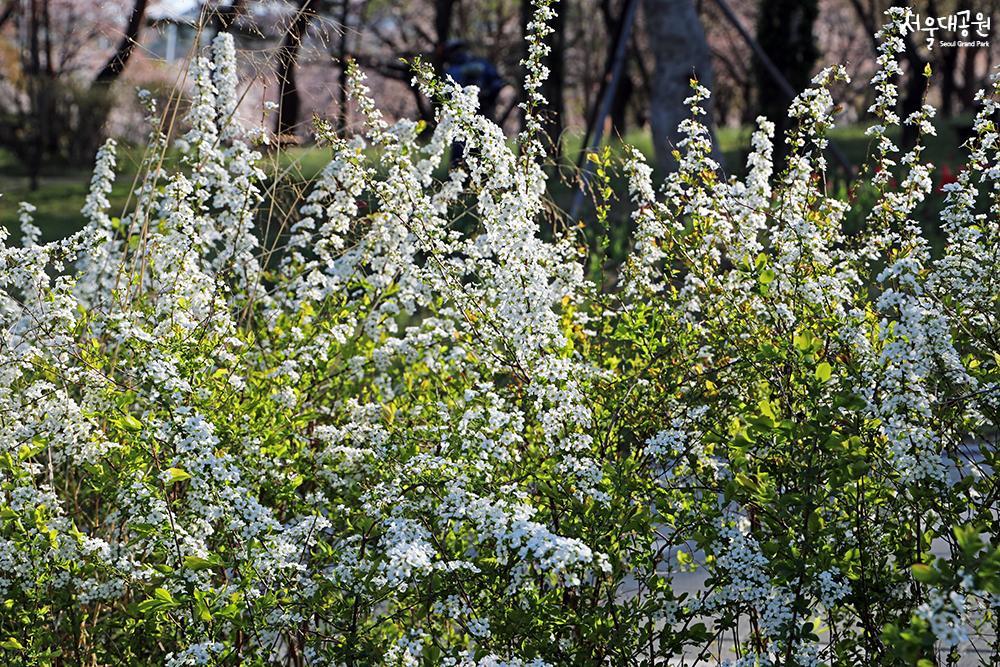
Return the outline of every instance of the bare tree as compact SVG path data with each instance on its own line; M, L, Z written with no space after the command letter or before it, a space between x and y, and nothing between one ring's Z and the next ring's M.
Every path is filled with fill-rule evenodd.
M18 23L13 37L18 43L19 60L13 67L0 69L0 144L14 155L26 168L32 188L37 187L41 166L46 163L82 164L90 160L103 137L103 127L113 103L111 87L124 70L134 51L142 26L148 0L134 0L119 42L103 66L89 82L78 74L86 67L86 60L79 58L81 48L94 40L107 26L99 1L57 2L53 0L14 1L6 4L0 13L0 26L12 19Z
M615 88L610 114L612 128L619 134L624 134L627 130L627 114L628 106L635 88L633 80L627 66L623 68L620 80ZM600 0L600 9L606 33L609 37L606 53L606 72L615 58L614 48L622 28L623 19L629 6L628 0L622 3L620 9L616 12L612 7L611 0ZM606 76L602 81L602 90L605 84Z
M123 71L137 44L142 26L148 0L135 0L134 5L122 37L115 52L94 79L94 85L110 85L118 78Z

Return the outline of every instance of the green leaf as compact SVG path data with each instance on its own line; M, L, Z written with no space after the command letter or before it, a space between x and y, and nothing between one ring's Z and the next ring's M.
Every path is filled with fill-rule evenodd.
M815 373L816 378L822 382L828 381L832 375L832 368L830 364L826 362L821 362L817 367Z
M139 603L138 606L138 611L144 615L148 615L162 608L169 606L169 605L161 600L151 598Z
M179 605L168 590L161 588L155 589L153 597L146 600L138 604L138 609L140 613L147 615L163 609L170 609Z
M165 472L169 473L170 478L168 483L172 484L175 483L186 480L191 479L191 475L182 469L178 468L170 468Z
M759 279L760 283L765 285L769 284L775 280L776 276L774 271L770 269L766 269L760 273Z
M960 548L966 555L971 556L977 553L984 545L977 529L972 525L964 526L953 526L953 532Z
M127 430L131 432L137 432L142 430L143 426L141 422L132 415L126 415L121 421L122 426Z
M940 575L935 569L928 565L919 563L911 566L911 571L915 580L928 585L936 583L940 579Z
M707 627L704 623L695 623L689 630L690 636L696 640L702 640L708 637L709 635Z
M37 435L32 438L30 445L23 446L19 449L18 454L20 460L26 460L32 458L43 450L44 450L48 443L48 439Z
M203 570L212 568L217 566L221 563L215 558L207 559L196 556L188 556L184 558L184 564L186 568L193 570Z
M0 647L11 650L24 650L23 646L17 639L13 637L9 637L0 643Z
M737 473L734 479L738 485L753 492L758 492L760 488L756 480L753 479L744 473Z
M200 591L195 591L195 610L199 619L206 623L212 621L212 614L205 600L205 594Z

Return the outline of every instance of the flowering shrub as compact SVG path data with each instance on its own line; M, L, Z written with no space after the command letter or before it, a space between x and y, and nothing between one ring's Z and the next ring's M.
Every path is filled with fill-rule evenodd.
M106 213L116 160L113 141L102 148L85 208L86 228L66 239L41 245L26 204L21 244L2 244L2 378L0 398L0 640L7 664L654 665L671 658L743 665L946 663L971 641L984 665L997 663L1000 602L996 462L1000 369L1000 146L994 120L1000 88L984 93L966 166L946 188L945 252L935 259L910 213L934 188L919 145L903 154L888 137L901 121L932 133L930 106L900 121L893 81L905 13L895 8L883 33L868 180L878 193L861 235L845 236L841 225L853 204L827 196L823 151L834 105L827 85L846 76L841 68L825 69L793 104L787 169L772 173L773 126L759 120L745 180L721 178L700 113L708 92L695 84L677 171L657 191L641 154L629 151L624 162L635 227L634 248L615 285L598 285L583 270L605 251L559 223L542 235L547 209L537 113L549 0L540 0L532 30L525 132L514 149L496 125L475 113L476 95L417 67L418 85L440 104L432 132L408 121L385 123L354 70L353 94L367 121L364 135L348 140L318 129L333 158L285 223L266 217L266 184L253 144L261 136L237 124L233 42L224 34L191 66L195 92L177 170L162 169L163 136L157 133L127 217ZM613 160L606 152L598 161L598 228L606 224ZM465 160L440 179L447 146L464 142ZM692 592L677 583L692 572L703 575Z

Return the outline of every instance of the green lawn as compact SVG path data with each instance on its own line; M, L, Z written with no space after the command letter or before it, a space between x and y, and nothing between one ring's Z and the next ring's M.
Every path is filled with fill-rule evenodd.
M38 207L35 217L45 239L61 238L79 229L83 223L80 213L88 191L91 174L90 168L69 168L51 165L44 170L37 190L30 191L29 181L22 168L7 154L0 150L0 225L8 228L14 235L18 234L17 210L20 202L26 201ZM329 158L329 150L311 147L283 150L277 157L269 156L264 167L267 174L274 174L276 164L283 175L291 176L296 180L309 180L319 172ZM124 214L143 153L139 147L120 147L118 153L118 174L110 199L112 216Z
M90 170L50 166L43 172L39 189L32 192L21 167L6 154L0 151L0 224L17 234L17 209L19 201L29 201L37 207L36 220L46 239L58 238L73 232L82 225L80 210L84 202L90 178ZM316 175L329 158L329 150L313 147L302 147L283 151L266 159L265 171L272 175L276 171L299 182L307 181ZM925 158L940 168L946 164L953 173L964 158L953 123L938 122L938 136L929 138ZM743 174L751 132L750 128L722 128L718 134L727 174ZM112 213L119 216L126 206L142 153L141 149L126 147L119 151L119 174L111 198ZM864 135L864 126L854 125L833 129L831 138L854 164L858 164L865 158L871 142ZM574 180L571 169L563 169L552 189L557 205L569 207ZM652 156L652 144L648 131L627 135L626 140L635 145L647 155ZM567 153L578 150L579 136L568 136Z

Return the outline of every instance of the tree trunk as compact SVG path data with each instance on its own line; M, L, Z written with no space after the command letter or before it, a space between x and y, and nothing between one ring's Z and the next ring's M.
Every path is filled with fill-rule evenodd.
M550 22L553 32L546 38L551 50L542 63L549 69L549 75L542 85L540 92L546 101L541 118L548 145L550 159L558 161L561 156L561 139L564 126L565 105L564 100L565 74L565 15L568 10L568 2L564 2L557 9L555 17Z
M703 86L712 89L711 55L700 20L692 0L644 0L645 19L649 41L654 52L655 66L651 84L650 117L657 160L660 167L666 170L675 170L678 164L671 154L681 139L678 126L690 113L683 101L691 94L689 80L695 76ZM705 122L712 128L713 111L710 102Z
M975 96L981 86L976 74L976 60L979 50L977 47L967 47L963 49L963 76L962 87L960 95L964 111L970 111L976 108ZM992 67L987 67L986 71L989 72Z
M4 7L2 12L0 12L0 29L13 16L15 11L18 6L18 0L9 0Z
M131 56L138 41L148 0L136 0L124 33L116 51L97 75L94 80L94 85L104 85L108 86L114 82L123 71L127 62Z
M927 86L927 80L924 75L924 71L927 61L921 56L911 38L911 34L904 37L905 45L904 56L908 66L905 90L901 104L901 118L904 120L921 108ZM917 128L904 122L901 132L901 149L906 150L912 149L917 140Z
M944 50L941 56L939 67L941 72L941 86L940 90L941 98L941 115L946 118L952 117L954 113L954 99L957 93L957 83L956 79L959 49L957 48L950 48Z
M628 106L635 88L634 83L626 65L615 93L610 112L612 131L624 136L627 130L627 116ZM614 58L615 45L620 34L623 17L628 8L628 0L623 3L621 10L617 15L613 12L610 0L602 0L601 5L601 11L608 39L608 47L606 51L606 61L605 74L598 96L600 101L604 87L608 82L607 74Z
M29 188L32 192L38 189L43 151L41 147L45 144L46 130L46 125L48 118L47 110L43 109L44 104L40 79L41 71L41 59L39 33L40 29L40 9L38 5L38 0L31 0L29 4L28 27L28 54L26 71L31 110L33 118L34 142L37 150L26 150L26 163L29 179Z
M757 40L764 52L797 94L809 86L814 65L819 53L815 42L814 27L819 11L817 0L761 0L757 23ZM760 59L755 59L759 111L775 124L775 136L784 137L790 122L787 113L791 100ZM776 164L783 165L786 148L784 141L777 141L774 148Z
M432 63L439 73L443 73L446 46L450 38L450 32L452 20L457 0L434 0L434 21L435 33L434 37L436 41L434 52L434 59Z
M278 110L275 128L275 133L279 136L292 134L297 126L300 113L301 102L296 83L295 71L302 40L311 21L316 15L317 0L299 0L298 8L291 24L287 29L278 53L277 77L279 88Z
M350 0L341 0L338 28L340 32L338 39L338 50L337 54L339 66L338 79L338 131L346 132L348 121L348 79L347 60L349 53L349 44L348 40L349 30L347 25L349 16Z

